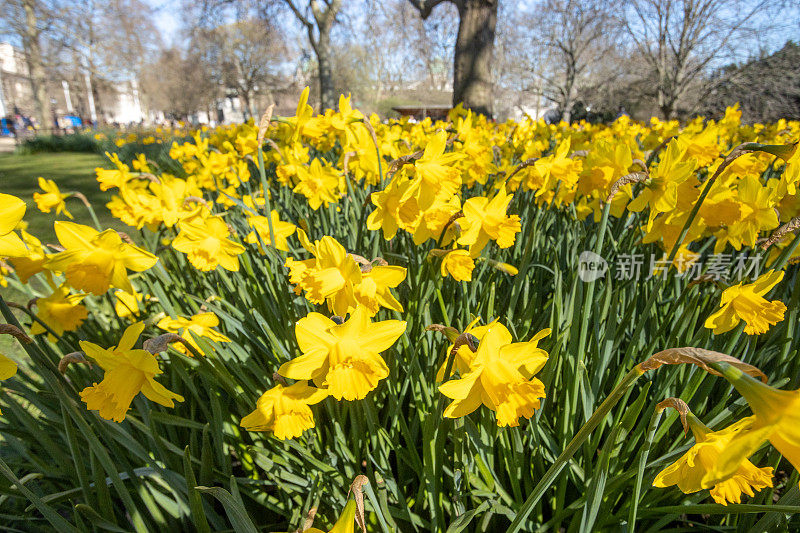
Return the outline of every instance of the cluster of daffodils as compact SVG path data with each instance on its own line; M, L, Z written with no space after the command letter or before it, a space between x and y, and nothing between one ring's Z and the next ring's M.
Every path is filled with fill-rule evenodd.
M168 169L140 154L128 163L109 153L110 169L96 169L99 188L114 195L106 207L118 221L143 233L138 241L124 233L64 220L54 222L58 244L44 244L24 230L25 202L0 193L0 282L13 275L22 284L37 276L49 293L36 299L32 334L55 340L80 328L100 302L109 298L118 317L132 323L110 349L82 340L81 349L105 374L79 394L87 408L110 420L121 422L138 394L167 408L184 399L157 382L163 359L136 345L147 324L178 338L174 356L212 356L217 343L235 342L216 314L204 308L167 313L149 290L149 271L166 263L194 269L198 276L214 276L216 271L250 276L254 260L276 260L305 310L293 320L298 354L275 367L275 381L240 424L249 430L270 432L280 439L296 438L315 426L312 406L323 401L362 401L391 373L394 346L404 334L402 287L408 275L402 248L418 247L440 283L471 283L480 260L513 277L518 269L504 262L528 221L520 219L521 205L573 213L578 220L615 218L641 229L641 243L656 243L682 272L713 242L714 253L752 249L773 235L770 259L788 250L794 234L775 230L799 217L800 122L745 126L735 106L720 120L632 122L624 116L610 125L550 124L539 121L493 123L458 106L446 121L381 120L352 108L349 97L341 96L338 108L316 115L303 91L294 116L195 131L170 145ZM482 405L495 413L497 426L515 426L532 417L546 395L544 385L536 376L547 363L548 353L538 346L549 329L519 343L499 320L454 333L438 376L440 394L452 401L443 413L448 418L466 417ZM747 450L767 439L795 460L794 435L785 434L761 403L753 419L716 433L690 417L698 448L657 477L657 486L677 483L685 491L714 487L714 498L735 502L737 489L769 487L768 471L727 457L746 439ZM720 336L741 325L745 334L760 335L782 320L787 306L768 297L785 273L781 267L722 290L719 308L708 316L704 326ZM360 220L349 221L356 232L371 231L396 253L367 260L365 250L349 250L324 228L307 223L319 211L360 214ZM56 183L43 178L34 200L41 211L72 219L65 202L78 195L61 193ZM114 140L116 144L161 142L176 132L162 130L143 138L134 134ZM713 464L715 469L695 484L684 482L698 465ZM0 356L0 380L13 377L15 362ZM367 201L354 206L357 189ZM798 258L800 248L791 248L789 260Z

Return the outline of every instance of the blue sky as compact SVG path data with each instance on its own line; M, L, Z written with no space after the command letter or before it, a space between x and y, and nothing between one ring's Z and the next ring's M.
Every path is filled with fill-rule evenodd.
M179 1L161 0L145 0L156 11L155 22L164 42L168 46L175 44L179 38L179 33L181 26L181 9Z

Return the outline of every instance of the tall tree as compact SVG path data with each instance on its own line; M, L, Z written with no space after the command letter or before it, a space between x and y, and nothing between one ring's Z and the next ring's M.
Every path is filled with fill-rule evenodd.
M182 51L172 48L163 51L157 61L146 67L143 76L143 88L150 105L177 119L188 120L190 116L201 110L207 109L219 95L219 87L214 81L207 65L197 50Z
M40 127L50 133L54 126L50 109L50 102L47 89L47 76L44 55L42 51L43 41L43 35L52 23L54 9L40 0L5 0L0 5L0 19L3 33L11 34L18 38L22 45L28 66L34 105L35 115Z
M493 95L492 66L499 0L409 0L413 6L417 8L422 18L426 20L436 6L444 2L451 2L457 7L459 18L459 23L454 52L453 85L453 104L463 103L464 106L477 112L491 117L493 113Z
M629 13L625 20L627 31L642 56L646 59L656 78L656 97L659 110L664 118L674 118L681 103L692 87L704 82L703 78L709 67L730 60L737 47L741 51L744 38L754 36L761 27L770 24L764 16L765 11L777 3L771 0L632 0L628 3ZM708 92L707 86L702 92Z
M555 103L562 112L562 120L570 122L579 91L593 65L601 62L606 54L614 45L618 26L614 16L616 2L605 0L545 0L537 11L537 19L535 25L536 40L548 51L551 68L543 74L546 97Z
M247 114L252 116L260 112L253 107L255 94L264 94L271 101L271 90L277 83L279 76L276 66L285 55L286 47L278 31L266 21L249 18L218 26L206 31L198 32L198 37L193 43L211 63L214 77L218 83L236 91L243 103Z
M49 100L47 92L47 82L41 48L40 31L38 24L37 3L33 0L23 0L22 3L25 14L25 31L22 37L22 41L30 71L31 82L36 108L37 118L42 128L50 133L54 127L52 116L49 107Z
M305 28L312 48L317 58L318 72L318 83L321 107L325 109L335 107L336 101L332 72L332 60L331 31L342 4L342 0L309 0L301 4L295 0L284 0L297 19Z

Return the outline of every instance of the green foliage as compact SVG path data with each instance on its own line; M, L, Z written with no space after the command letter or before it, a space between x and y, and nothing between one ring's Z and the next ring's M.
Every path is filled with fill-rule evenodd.
M133 279L148 299L141 315L148 323L143 339L160 334L153 324L158 313L189 316L205 306L221 318L221 329L233 342L219 344L197 339L207 358L189 358L173 350L163 355L161 383L186 399L169 410L137 396L123 424L109 422L86 410L76 392L103 377L97 366L72 365L64 376L55 368L62 356L78 349L78 340L114 345L127 323L115 315L110 298L88 297L93 313L81 329L50 344L43 336L25 348L32 369L3 384L3 414L0 419L0 520L8 530L73 529L80 531L291 531L301 526L310 509L318 509L315 527L330 527L347 501L349 484L359 473L368 477L366 519L372 531L500 531L516 521L523 531L619 531L635 524L640 531L710 527L716 530L797 530L798 476L773 448L763 448L751 460L780 470L774 490L763 490L742 505L711 505L706 491L690 495L650 486L657 472L687 450L693 440L684 436L676 414L669 412L653 422L654 406L668 396L679 396L714 430L747 414L746 406L725 381L690 365L662 369L632 382L626 372L653 353L667 347L696 346L724 352L760 367L771 377L789 377L789 386L800 386L797 327L800 298L799 268L790 266L776 298L788 303L786 318L764 335L748 338L739 330L715 337L701 323L719 304L719 290L712 284L691 284L675 277L622 280L607 277L587 285L578 276L577 258L582 250L661 255L657 247L640 243L640 215L603 222L577 221L573 212L537 207L532 192L518 191L512 205L524 223L512 249L491 249L491 258L519 266L519 274L512 278L480 262L470 284L441 278L427 252L404 233L386 242L379 233L363 230L368 190L355 186L340 203L315 211L286 188L272 186L272 203L288 221L307 224L312 239L331 234L353 253L407 267L409 275L398 291L404 314L382 310L377 319L401 318L409 322L405 335L384 355L391 374L363 402L324 401L315 408L316 427L292 442L241 429L238 422L254 408L279 365L298 354L293 325L313 307L291 290L283 264L287 256L300 257L303 251L262 253L252 244L241 257L242 272L199 273L174 248L158 246L168 229L139 236L149 250L157 250L159 265ZM540 344L551 356L541 376L548 397L532 419L514 428L500 428L484 407L457 421L444 418L434 375L447 356L445 337L424 330L436 322L462 329L475 317L501 318L518 341L548 327L554 332ZM231 210L225 220L242 236L249 231L243 213ZM0 302L7 323L30 318ZM37 295L31 286L18 286L28 299Z
M100 150L100 145L95 139L93 133L89 132L83 132L61 135L38 135L34 137L22 140L17 149L18 153L28 154L54 152L83 152L96 153Z

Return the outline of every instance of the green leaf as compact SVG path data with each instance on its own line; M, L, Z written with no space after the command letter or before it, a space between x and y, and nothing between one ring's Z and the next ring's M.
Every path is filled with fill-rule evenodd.
M445 533L458 533L462 531L471 523L474 518L484 512L491 507L492 503L490 500L486 500L477 507L466 512L453 521L447 529Z
M21 494L31 501L48 522L58 531L70 532L77 531L75 527L70 524L51 507L24 485L14 474L4 461L0 458L0 471L11 483L15 485Z
M237 500L230 492L220 487L210 487L198 486L194 488L200 492L213 496L222 504L231 523L234 529L238 533L259 533L246 511L240 499Z

